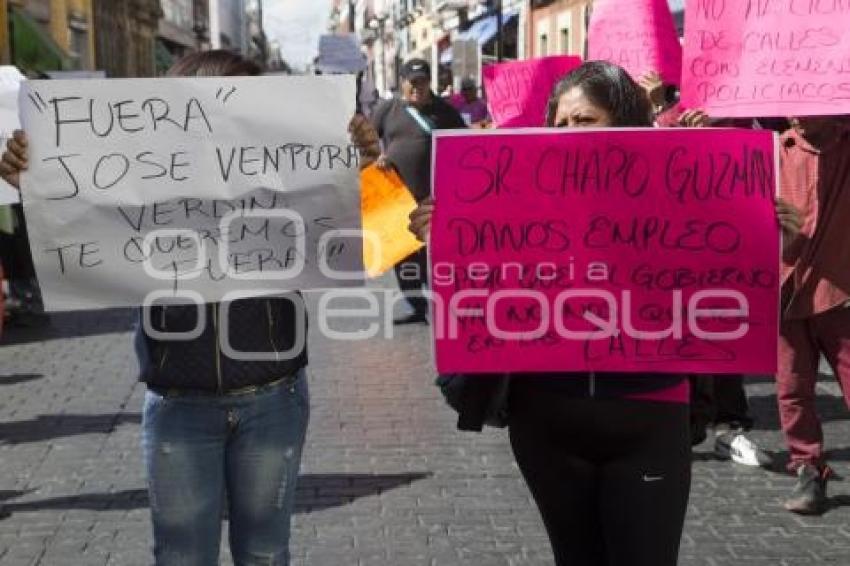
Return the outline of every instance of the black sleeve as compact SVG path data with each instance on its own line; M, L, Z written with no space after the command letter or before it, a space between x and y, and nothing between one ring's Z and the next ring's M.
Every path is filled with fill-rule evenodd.
M438 111L439 112L440 120L439 128L444 129L466 129L467 126L460 114L454 107L440 99Z
M388 100L381 100L372 113L370 120L380 139L384 139L384 122L392 101Z

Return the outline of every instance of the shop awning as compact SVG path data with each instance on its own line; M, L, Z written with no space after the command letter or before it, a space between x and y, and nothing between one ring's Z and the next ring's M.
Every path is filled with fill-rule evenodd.
M479 45L483 47L486 43L493 39L498 30L497 18L496 14L491 14L477 20L465 31L457 35L456 39L468 40L473 39L478 41ZM512 10L503 12L502 25L506 27L510 21L518 17L518 10Z
M453 41L461 40L465 41L474 40L482 47L494 38L498 29L497 20L497 16L492 13L477 20L466 30L458 34ZM503 13L502 23L504 27L517 18L519 14L519 10L510 10ZM449 64L452 60L452 50L450 46L440 54L440 64Z

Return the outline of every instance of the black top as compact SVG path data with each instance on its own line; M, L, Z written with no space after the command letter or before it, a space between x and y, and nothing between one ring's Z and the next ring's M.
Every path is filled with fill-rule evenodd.
M425 107L415 110L428 124L420 125L407 109L408 104L399 98L383 101L376 107L371 119L373 124L384 143L384 150L388 160L395 168L418 202L430 195L431 173L431 134L426 128L439 129L466 128L465 124L459 113L449 104L432 94L432 102Z
M307 329L306 310L296 308L296 303L303 303L303 299L297 292L283 296L247 298L234 301L227 308L218 303L209 303L201 311L194 305L152 306L147 313L151 329L163 333L188 333L203 324L200 335L190 340L148 335L142 324L137 327L135 343L140 362L141 380L154 390L180 390L222 393L254 386L261 386L280 379L295 376L307 363L306 340ZM235 352L262 354L261 359L230 358L221 345L228 344Z

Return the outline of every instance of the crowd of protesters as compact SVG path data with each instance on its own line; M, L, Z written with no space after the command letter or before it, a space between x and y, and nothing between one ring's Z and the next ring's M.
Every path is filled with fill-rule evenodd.
M696 376L661 374L574 373L561 380L550 374L512 376L507 393L507 423L513 453L543 518L558 565L675 566L690 491L691 446L703 442L712 429L715 454L746 465L772 466L771 457L746 436L752 425L742 376ZM199 337L176 344L137 331L135 341L147 390L142 421L144 452L153 523L155 561L159 565L218 563L221 512L226 508L230 518L230 547L236 564L288 564L288 541L295 486L309 413L305 372L306 352L287 362L239 362L217 352L219 304L208 304L207 325ZM795 513L821 513L826 507L826 485L831 473L824 456L823 437L814 399L820 357L826 357L850 402L850 233L844 225L850 211L850 129L843 117L796 117L739 121L734 126L780 130L780 195L777 201L777 224L783 236L780 356L776 384L781 427L791 455L788 468L798 479L784 506ZM348 126L366 164L397 170L420 205L411 216L410 230L427 243L435 203L430 197L431 132L442 128L493 127L474 81L463 81L460 96L445 101L430 90L431 71L426 61L412 60L404 65L399 97L379 103L369 119L357 115ZM587 62L562 78L552 90L544 126L552 128L693 127L723 124L698 109L682 109L676 101L676 90L651 74L634 81L622 68L603 62ZM301 295L281 297L242 300L230 307L231 328L252 352L278 340L285 351L300 330L293 314ZM10 298L42 314L21 216L16 212L1 244ZM261 70L233 54L216 51L187 56L171 69L170 76L257 75ZM27 165L27 138L19 131L9 142L0 165L1 176L15 187ZM396 272L402 290L419 292L428 284L425 250L401 261ZM162 306L145 315L162 331L178 332L195 324L186 307ZM426 298L408 292L411 312L396 323L429 323ZM480 430L486 420L476 411L474 395L458 408L469 428Z
M773 466L773 458L745 435L753 425L741 376L690 376L689 387L679 387L688 376L643 375L643 396L634 395L619 374L571 374L567 380L540 373L510 380L507 420L513 451L543 517L558 564L675 565L689 491L691 446L704 442L709 425L714 431L714 454L749 466ZM842 228L850 189L850 130L843 116L766 118L732 121L712 118L699 109L684 109L678 104L675 86L664 85L655 73L640 78L639 85L621 69L608 63L588 62L557 83L548 107L546 127L691 127L718 126L772 129L780 133L780 193L776 203L777 221L783 236L781 321L777 391L781 428L790 451L788 470L798 478L783 507L799 514L822 514L827 504L826 485L832 472L824 458L823 435L815 404L815 387L821 355L830 364L850 407L850 356L850 296L849 232ZM431 215L437 203L428 198L412 213L410 228L422 241L428 241ZM653 491L644 471L657 470L653 478L665 483L664 497ZM459 411L477 409L473 393L471 403Z

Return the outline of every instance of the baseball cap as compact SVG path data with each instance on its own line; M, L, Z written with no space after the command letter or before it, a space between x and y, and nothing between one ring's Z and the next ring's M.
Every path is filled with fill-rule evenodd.
M418 78L424 78L431 79L431 71L430 66L425 60L416 58L408 61L401 68L400 74L403 79L410 80Z

